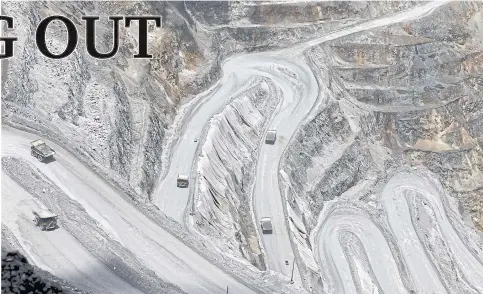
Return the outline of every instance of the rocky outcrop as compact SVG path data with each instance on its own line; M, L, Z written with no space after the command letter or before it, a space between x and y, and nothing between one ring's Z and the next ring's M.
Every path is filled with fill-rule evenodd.
M145 199L152 192L155 180L161 171L161 152L165 145L165 135L180 105L211 85L219 78L221 61L234 53L256 51L287 46L299 41L310 39L351 24L386 13L406 9L416 4L411 2L384 4L373 3L319 2L311 4L255 5L251 3L221 2L91 2L48 3L20 2L9 2L2 7L5 14L15 18L15 33L18 38L15 56L3 64L4 79L2 85L3 121L19 127L27 127L64 145L83 160L95 165L102 175L117 179L118 184L135 191L135 198ZM96 60L86 55L84 37L80 37L77 50L67 58L55 61L46 58L35 49L34 35L36 26L48 14L66 15L77 24L79 33L83 31L82 15L162 15L162 28L150 29L149 50L155 57L150 60L133 60L132 55L137 51L137 27L121 28L121 45L117 56L109 60ZM66 35L63 25L53 22L47 34L48 46L55 52L63 51ZM111 49L111 24L104 19L99 21L96 39L99 51L105 52Z
M63 282L59 283L57 278L44 271L29 264L26 258L21 253L14 251L7 252L2 247L2 293L24 293L28 291L30 293L67 293L71 294L76 293L85 293Z
M261 269L265 270L265 264L253 222L251 206L255 171L259 146L279 98L277 90L269 80L261 80L247 91L234 99L231 103L218 114L214 116L210 122L206 140L202 145L200 159L198 163L199 187L194 200L197 214L194 216L195 228L208 237L221 252L228 253L234 256L244 258Z
M483 120L482 105L482 87L483 55L481 22L483 5L475 2L445 4L427 17L342 38L310 50L306 53L315 61L313 66L327 78L321 80L322 87L329 91L327 106L323 108L318 116L299 130L287 152L282 169L288 176L291 189L287 197L297 217L302 219L307 233L313 229L325 202L336 198L361 184L364 179L371 179L371 184L355 198L368 202L381 191L382 185L400 166L424 166L438 176L447 192L458 200L461 214L468 215L466 224L470 227L480 227L481 208L477 200L483 186L482 173L483 154L481 150ZM301 173L300 165L305 167Z

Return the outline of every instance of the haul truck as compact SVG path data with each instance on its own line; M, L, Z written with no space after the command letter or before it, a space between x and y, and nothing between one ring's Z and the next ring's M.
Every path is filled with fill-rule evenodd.
M270 217L262 217L260 221L262 230L263 235L264 234L272 234L272 230L273 230L271 221Z
M183 188L188 187L189 183L188 176L186 175L181 175L179 174L177 178L177 187Z
M276 139L277 132L274 130L269 130L266 135L265 142L266 144L270 144L273 145L275 143Z
M35 218L34 221L35 225L39 227L42 231L49 230L57 228L57 220L58 216L50 211L48 210L41 210L43 211L35 212L37 211L32 211L33 214Z
M39 139L31 142L31 155L36 158L41 162L47 161L53 159L53 155L55 154L55 151L46 144L46 143Z

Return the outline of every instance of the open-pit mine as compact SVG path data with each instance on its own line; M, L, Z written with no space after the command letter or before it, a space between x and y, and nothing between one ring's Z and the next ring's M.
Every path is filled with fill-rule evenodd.
M1 12L14 18L17 39L14 57L1 60L1 94L2 100L1 157L2 293L23 293L19 289L55 287L63 293L117 293L267 294L342 293L483 294L483 1L179 1L167 2L103 1L37 2L1 1ZM149 59L132 59L138 48L137 24L120 28L121 49L110 59L95 59L84 50L86 39L80 36L78 48L61 60L50 59L35 48L36 23L50 15L62 15L81 25L83 15L160 15L161 26L148 26ZM66 27L54 20L46 32L46 44L51 52L63 53L67 38ZM95 34L98 52L109 52L113 41L112 22L100 19ZM2 26L2 37L11 31Z

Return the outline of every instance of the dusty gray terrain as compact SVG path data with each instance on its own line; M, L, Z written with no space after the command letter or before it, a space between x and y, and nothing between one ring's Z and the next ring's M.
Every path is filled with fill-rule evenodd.
M28 260L26 265L25 263L23 271L31 271L31 275L40 278L41 282L46 283L67 294L89 294L92 292L80 290L68 282L53 275L49 272L42 269L34 265L28 264ZM18 242L8 228L2 225L2 242L1 246L2 250L2 262L6 262L7 264L14 261L6 256L9 253L15 252L25 257L25 254L18 244ZM18 278L16 281L20 285L25 279L22 280L22 273L17 267L17 263L12 267L9 268L14 271ZM2 277L3 279L2 284L6 289L13 285L5 285L6 281L11 280L2 273ZM2 291L6 292L3 287ZM2 265L2 271L4 268L2 263Z
M469 229L464 229L481 234L481 218L482 164L483 154L481 149L483 120L482 103L483 40L482 35L482 3L461 2L447 4L433 12L431 16L345 37L311 50L307 54L315 56L316 67L321 71L321 79L328 91L328 104L316 118L302 128L287 151L283 168L288 175L292 189L288 194L288 201L308 233L313 230L327 201L336 200L346 193L354 194L352 201L372 204L381 213L378 199L384 185L402 166L425 167L436 175L455 204ZM439 268L444 273L445 287L451 293L475 292L462 289L452 277L451 270ZM449 255L446 263L453 264L458 257ZM452 225L459 227L462 220L460 215ZM481 237L472 236L477 241L481 250ZM301 171L300 164L307 167ZM430 246L428 253L435 249Z
M83 246L89 249L108 268L123 279L145 293L185 293L178 287L172 284L168 284L161 280L151 271L146 268L127 250L118 242L114 240L103 231L100 224L96 223L79 203L71 199L66 195L56 186L45 178L40 173L27 163L16 158L2 157L2 163L3 169L7 175L24 188L28 192L33 195L53 211L59 212L59 225L66 229L69 233L81 242ZM115 289L103 289L102 291L111 291Z
M202 157L198 163L199 181L199 190L193 201L201 203L196 209L199 214L193 218L197 229L207 236L212 236L221 241L218 242L221 251L230 251L233 255L245 258L261 269L266 269L257 238L257 233L252 221L251 206L251 193L254 177L254 165L257 160L256 151L271 113L274 111L278 102L276 89L271 82L262 80L250 89L234 99L232 103L220 113L214 116L207 133L207 138L201 152ZM228 177L218 177L219 173L234 176ZM230 149L239 152L225 152Z
M4 80L2 100L6 122L17 123L46 132L45 126L54 138L71 142L69 149L79 147L76 153L110 174L114 172L119 181L126 182L141 197L146 198L152 191L156 177L160 173L161 163L160 151L163 147L166 130L172 122L179 106L215 82L220 77L220 62L228 56L240 52L248 52L284 47L295 42L316 37L341 27L389 12L403 10L416 4L412 3L385 5L374 3L359 4L354 3L295 5L299 15L281 23L272 15L291 15L292 5L280 6L280 13L265 5L259 8L249 5L225 2L173 2L106 3L98 2L73 2L68 4L57 2L36 3L32 2L6 2L2 4L3 13L16 19L16 34L19 39L16 45L15 58L6 63L2 71L8 78ZM137 26L130 29L121 29L122 44L117 56L110 60L97 61L86 54L83 36L79 40L78 48L70 57L54 63L35 49L34 36L36 26L46 14L59 14L66 13L81 25L81 14L107 15L128 14L162 15L162 28L152 29L149 51L154 55L154 59L133 62L132 55L137 45ZM59 52L65 39L65 29L59 24L54 22L47 36L53 52ZM108 23L105 19L99 21L97 37L100 51L108 51L112 33L107 28ZM244 23L262 25L276 23L276 28L241 26L237 28L230 28L232 16ZM304 26L292 28L289 24L308 23ZM330 13L331 19L326 19Z
M378 293L390 290L396 293L424 293L425 288L437 293L481 293L483 209L482 190L483 92L483 5L478 2L390 2L310 2L274 4L263 2L71 2L2 2L2 14L15 16L19 40L14 59L2 63L2 123L39 135L59 145L59 161L33 167L26 162L29 135L8 130L9 142L2 141L3 170L11 179L2 184L11 195L22 189L22 201L8 198L8 216L37 205L33 199L61 214L66 242L90 248L82 253L104 267L101 271L112 284L117 278L146 293L168 290L174 293L222 293L229 284L232 291L270 293ZM50 61L34 49L33 29L42 17L54 13L80 19L80 14L160 14L163 28L151 28L150 50L155 55L153 60L132 60L136 45L136 28L122 30L121 50L113 60L97 61L86 55L81 38L78 51L62 61ZM18 236L33 232L23 215L7 224ZM261 234L258 218L271 215L275 228L273 236ZM64 41L60 25L49 36L49 46L59 49ZM174 184L177 173L190 173L190 189L177 189ZM267 129L277 129L279 136L274 146L262 144ZM100 25L101 50L109 49L110 32ZM82 272L81 261L64 254ZM293 262L295 284L289 284ZM61 175L63 171L72 173L72 179ZM20 240L17 247L24 248L27 241ZM93 286L97 278L84 278ZM44 259L46 269L55 264ZM146 248L136 253L135 246Z

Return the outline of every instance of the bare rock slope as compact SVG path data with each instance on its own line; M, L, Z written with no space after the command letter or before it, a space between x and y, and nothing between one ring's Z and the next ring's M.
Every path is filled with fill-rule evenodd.
M479 240L473 233L483 230L482 174L483 94L483 5L478 2L451 2L423 18L350 35L311 48L304 53L316 77L324 103L316 117L297 131L285 153L280 175L289 209L288 219L298 264L305 288L339 293L337 282L330 278L317 251L325 245L316 236L335 236L345 254L349 256L349 271L355 276L354 289L369 287L382 291L387 284L374 278L379 274L364 250L364 239L353 232L339 235L324 235L335 218L350 223L349 214L365 217L363 223L381 232L380 240L386 240L384 249L394 257L394 269L401 277L394 284L408 290L419 289L418 279L404 261L402 249L388 219L384 186L401 171L417 167L423 182L441 182L444 209L465 244L475 252L481 251L482 246L471 246ZM418 2L311 2L276 4L251 2L2 2L2 13L16 18L16 57L2 63L2 122L49 138L63 146L109 181L113 181L136 200L146 200L152 193L164 165L162 153L180 107L218 80L222 62L234 54L287 47L369 20L414 7ZM194 198L197 214L192 218L195 228L217 249L205 254L243 258L262 269L266 267L252 217L251 190L259 144L278 98L270 80L259 83L220 110L205 127L206 133L199 149L201 156L197 162L198 186ZM44 57L35 49L34 32L39 20L50 14L68 15L82 28L81 15L162 15L162 28L150 27L149 49L155 56L150 60L135 60L131 57L137 50L137 27L121 29L121 49L113 60L94 60L84 50L84 37L80 38L77 50L66 59L55 61ZM445 240L437 209L419 194L410 195L415 234L439 276L434 287L460 293L476 293L479 287L458 263L457 256L443 246ZM48 33L48 46L55 52L62 50L65 39L65 28L56 23ZM109 51L112 38L108 23L104 19L97 28L99 51ZM130 271L136 268L154 284L158 277L134 261ZM100 235L117 250L105 254L124 252L108 236ZM261 285L264 277L252 267L246 267ZM192 238L192 234L172 223L171 227ZM167 283L165 287L177 292L177 287ZM72 234L79 234L79 229L71 225ZM156 212L150 211L151 217L160 217ZM52 199L41 199L55 206Z
M424 167L438 178L451 198L446 208L450 216L456 206L462 215L452 220L452 225L461 228L460 222L464 219L467 226L481 232L481 193L483 185L482 170L483 154L481 149L483 120L482 103L483 44L482 39L482 4L475 2L447 3L424 18L352 35L312 49L307 53L314 61L313 67L319 70L319 78L328 98L327 105L316 118L299 130L287 152L282 170L286 172L292 189L287 194L288 201L294 211L294 216L302 221L308 234L303 236L308 244L301 244L301 250L314 250L315 240L309 241L309 235L323 219L318 218L329 202L349 200L352 205L363 205L368 212L375 206L378 215L385 210L379 203L381 191L388 179L403 167ZM436 265L447 291L471 291L452 277L453 271ZM437 265L444 259L441 255L429 253ZM446 262L455 263L458 257L449 255ZM313 272L310 262L306 262L307 272ZM421 236L421 242L435 244ZM475 236L464 239L482 240ZM312 275L317 281L319 273ZM430 245L428 252L436 249ZM406 289L412 288L405 281ZM464 236L469 229L463 229Z
M48 3L20 2L7 2L2 5L3 14L13 16L16 21L15 33L19 39L15 48L15 58L5 62L2 71L4 77L2 91L3 121L48 135L73 151L84 160L96 165L98 169L144 198L152 192L156 177L160 172L162 151L165 135L180 105L213 83L219 76L220 62L229 55L237 52L262 50L281 47L320 35L341 27L391 11L401 10L413 6L412 2L392 4L388 6L370 3L360 4L345 3L338 4L316 3L308 5L281 5L276 12L271 5L254 6L247 3L217 2L91 2ZM137 27L125 28L121 25L121 43L119 53L111 60L95 60L86 54L84 37L81 33L77 50L65 59L51 61L35 49L35 28L43 17L54 14L66 15L77 24L79 33L85 30L81 15L162 15L162 28L150 27L149 50L155 57L150 60L133 60L132 56L137 50ZM48 47L55 53L62 52L66 39L65 26L54 21L47 32ZM96 38L99 52L108 52L112 47L112 24L102 17L98 24ZM283 23L273 15L292 15L291 10L296 8L298 16L290 18ZM305 25L292 27L300 22Z

